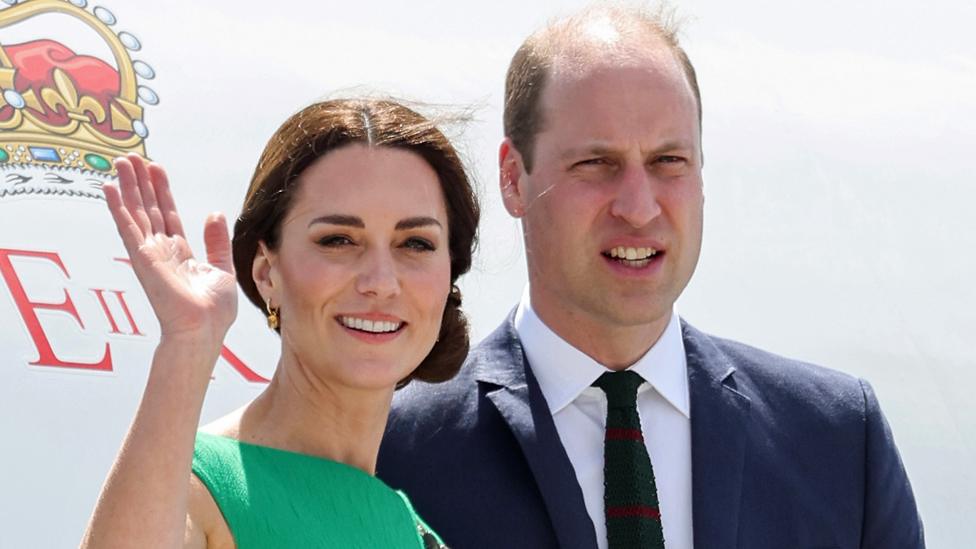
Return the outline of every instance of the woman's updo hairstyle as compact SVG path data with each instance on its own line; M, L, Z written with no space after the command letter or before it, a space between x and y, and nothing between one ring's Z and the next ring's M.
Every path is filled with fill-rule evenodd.
M371 99L337 99L312 104L286 120L270 139L260 158L249 187L241 213L234 226L233 255L237 279L245 295L263 312L266 306L252 277L252 265L260 241L274 251L279 245L281 223L289 209L299 175L316 160L332 151L351 144L402 149L419 155L432 167L438 176L447 211L452 286L446 304L438 340L429 354L411 374L399 383L400 388L414 378L428 382L446 381L457 373L469 349L468 323L461 309L461 293L453 283L470 268L480 213L476 196L457 151L433 122L411 109L391 100Z

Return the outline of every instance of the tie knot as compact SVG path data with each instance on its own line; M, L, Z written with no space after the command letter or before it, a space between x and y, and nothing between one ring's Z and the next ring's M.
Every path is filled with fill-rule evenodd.
M640 375L633 371L625 370L627 371L607 372L601 375L592 385L604 391L607 397L609 407L613 408L632 407L636 406L636 397L637 389L644 380Z

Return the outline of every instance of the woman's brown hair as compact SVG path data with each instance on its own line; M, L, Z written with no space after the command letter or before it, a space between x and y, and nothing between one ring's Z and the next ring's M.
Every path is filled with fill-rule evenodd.
M252 277L252 265L260 241L273 250L279 245L280 227L296 191L299 175L317 159L346 145L361 144L372 147L389 147L413 152L425 160L437 174L445 201L447 214L452 287L446 303L438 339L430 353L408 377L400 382L401 387L413 379L431 382L445 381L456 374L469 350L468 323L461 309L461 293L453 283L470 268L480 214L477 198L457 151L433 122L411 109L391 100L369 99L339 99L316 103L305 108L285 121L270 139L258 162L240 215L235 223L233 241L233 256L238 282L249 299L263 312L265 305Z

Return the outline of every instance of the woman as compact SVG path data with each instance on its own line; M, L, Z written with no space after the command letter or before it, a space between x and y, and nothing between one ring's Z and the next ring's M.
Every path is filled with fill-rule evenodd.
M378 100L334 100L312 105L286 121L270 140L258 164L231 242L222 216L212 214L205 223L206 262L195 261L188 248L163 169L134 155L116 161L120 183L104 187L108 205L137 275L160 322L161 333L142 402L101 495L82 547L438 547L440 541L411 510L408 500L372 476L394 389L414 379L437 382L454 376L469 347L456 279L469 269L480 210L456 151L430 121L398 103ZM225 334L236 316L235 275L246 296L267 314L269 326L281 334L281 355L274 378L256 400L196 433L204 395Z

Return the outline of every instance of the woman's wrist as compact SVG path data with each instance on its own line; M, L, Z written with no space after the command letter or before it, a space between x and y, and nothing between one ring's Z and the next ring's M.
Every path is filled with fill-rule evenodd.
M208 384L217 360L220 355L223 339L204 333L183 333L175 334L161 334L159 345L156 347L150 373L159 373L167 377L178 376L195 385L199 384L205 388Z
M176 349L184 348L198 352L203 352L210 351L219 354L227 330L218 331L214 330L198 329L196 330L185 330L181 331L167 330L163 330L160 335L159 347L164 347Z

